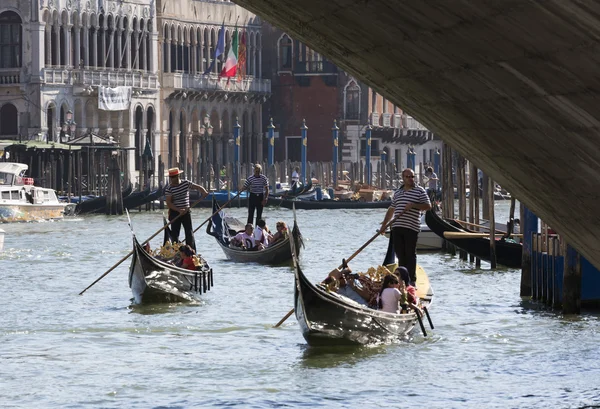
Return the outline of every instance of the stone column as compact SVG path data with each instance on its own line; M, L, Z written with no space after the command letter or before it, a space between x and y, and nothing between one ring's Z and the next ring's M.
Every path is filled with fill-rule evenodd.
M144 29L141 34L142 36L142 41L141 39L142 46L142 50L140 54L140 69L144 70L148 70L148 68L146 65L147 59L146 54L147 56L147 37L148 33L146 29Z
M71 60L71 32L72 24L68 24L65 29L65 67L71 67L73 66L73 62Z
M197 70L197 48L195 42L196 41L192 41L190 45L190 49L191 57L189 58L190 72L193 75L195 75Z
M45 29L45 51L44 49L45 57L45 63L46 67L52 66L52 45L51 38L52 30L52 26L46 24Z
M37 77L41 77L41 72L45 62L45 26L43 23L31 23L32 27L32 76Z
M131 53L132 47L132 36L133 32L132 28L127 30L128 41L126 41L126 53L125 51L126 57L126 67L129 72L132 68L132 58L131 60L132 51Z
M98 67L98 34L99 36L98 26L94 26L94 32L92 40L92 58L90 62L93 67L96 68Z
M117 27L117 56L116 67L114 67L119 69L122 68L122 54L123 56L122 50L123 52L122 45L122 36L123 30L121 27Z
M103 29L102 34L102 36L100 40L100 57L99 66L105 68L106 66L106 43L107 29L105 25L102 29Z
M171 47L170 30L169 30L167 38L164 39L166 51L166 65L164 68L164 72L172 72L171 65Z
M55 40L56 46L55 44L56 50L56 58L57 66L61 66L61 40L60 42L61 34L61 26L60 24L55 26L55 34L56 32Z
M75 25L75 29L74 32L75 36L74 41L74 57L73 66L77 69L81 68L81 63L80 65L81 59L81 26L79 25Z
M133 46L135 51L135 55L133 63L133 69L139 69L140 59L139 39L140 33L141 32L139 29L135 29L134 32L133 42L135 43L131 46Z
M115 31L114 24L113 22L113 26L110 32L109 39L108 37L109 42L108 51L108 67L112 69L116 68L115 64L114 53L114 47Z
M84 66L85 68L89 68L90 61L89 60L89 48L88 50L89 44L89 31L90 27L84 25L83 29L83 33L84 51Z

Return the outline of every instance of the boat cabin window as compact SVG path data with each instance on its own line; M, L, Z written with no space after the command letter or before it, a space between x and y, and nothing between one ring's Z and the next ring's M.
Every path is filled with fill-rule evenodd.
M10 191L2 191L1 194L1 199L6 200L10 200Z
M0 185L12 185L13 183L14 175L9 173L4 172L0 172Z

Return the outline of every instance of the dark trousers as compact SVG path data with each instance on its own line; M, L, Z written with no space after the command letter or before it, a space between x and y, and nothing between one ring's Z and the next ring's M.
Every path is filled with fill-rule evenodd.
M190 211L184 215L178 218L169 226L171 230L171 238L175 241L179 241L179 237L181 226L183 225L185 233L185 239L186 243L196 251L195 241L193 231L192 221ZM181 213L170 210L168 216L170 222L177 217Z
M265 194L258 194L250 193L249 197L248 212L248 217L247 224L253 224L254 215L255 209L257 213L256 222L262 218L263 207L262 202Z
M394 249L398 260L399 266L403 266L409 271L410 281L414 283L416 280L416 260L417 262L416 248L418 236L418 232L407 228L399 227L395 227L392 229Z

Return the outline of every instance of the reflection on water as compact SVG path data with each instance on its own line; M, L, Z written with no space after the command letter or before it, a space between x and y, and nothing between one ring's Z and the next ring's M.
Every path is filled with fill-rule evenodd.
M387 346L382 345L374 346L323 346L315 347L307 345L303 345L300 363L303 367L312 368L330 368L342 365L354 365L361 361L380 354L384 354Z

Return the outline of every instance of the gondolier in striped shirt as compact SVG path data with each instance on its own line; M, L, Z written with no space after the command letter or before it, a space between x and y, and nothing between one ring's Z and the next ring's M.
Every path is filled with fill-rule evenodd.
M391 205L387 211L380 230L383 235L384 228L393 217L395 219L392 224L392 235L395 253L398 259L399 266L403 266L409 271L411 286L416 282L416 263L417 261L416 250L417 241L420 230L421 212L426 211L431 209L431 204L426 191L415 183L415 176L412 169L407 168L402 171L403 184L394 194Z
M209 194L205 188L199 185L193 183L187 180L180 180L180 174L184 172L178 168L172 168L168 170L169 182L165 190L166 202L169 209L168 220L173 221L170 227L172 240L178 241L181 227L183 224L187 244L196 251L190 208L189 192L191 189L199 191L203 199Z
M248 215L247 224L253 224L254 215L255 209L257 213L256 222L262 218L263 207L265 206L269 195L269 184L268 180L264 174L262 174L262 167L259 163L254 166L254 174L248 177L246 180L242 191L248 190L249 192Z

